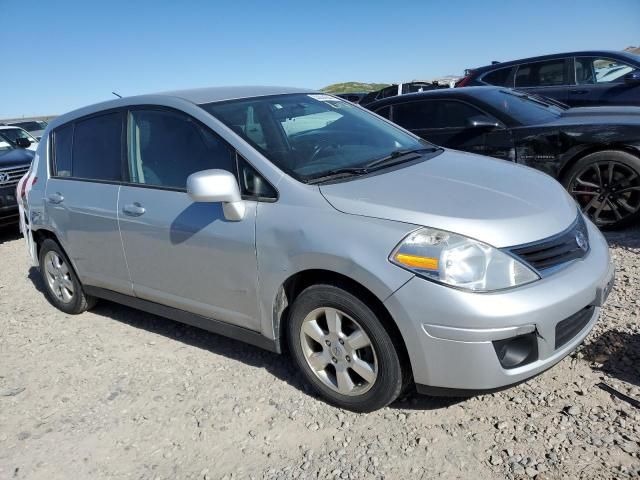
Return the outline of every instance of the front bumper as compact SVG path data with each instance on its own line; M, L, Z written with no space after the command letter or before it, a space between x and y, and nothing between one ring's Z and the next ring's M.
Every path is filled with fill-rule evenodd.
M12 186L0 188L0 226L8 224L15 223L19 220L19 211L16 198L16 189L15 185L10 185Z
M414 277L386 300L385 304L398 325L406 344L418 390L423 391L495 390L524 381L548 369L574 350L591 331L600 314L600 305L610 289L614 273L606 240L590 222L588 226L591 248L589 254L548 277L523 287L492 293L472 293L451 288ZM493 342L532 333L537 341L536 359L516 368L503 368ZM559 322L589 307L593 306L589 316L570 339L556 348L556 327Z

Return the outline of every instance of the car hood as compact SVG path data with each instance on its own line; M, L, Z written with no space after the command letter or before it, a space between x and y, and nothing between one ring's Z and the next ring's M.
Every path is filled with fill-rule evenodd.
M500 248L528 243L554 235L569 227L576 217L577 208L575 203L558 182L549 176L533 169L503 161L446 149L442 154L419 163L346 181L320 186L321 193L334 208L345 213L373 217L442 229L471 237Z
M30 165L35 155L35 151L20 148L16 148L5 152L0 150L0 169L9 167L26 165Z
M640 107L626 106L617 106L607 107L604 106L600 107L585 107L573 108L563 111L556 121L550 123L562 125L594 125L613 124L626 125L631 124L640 125Z

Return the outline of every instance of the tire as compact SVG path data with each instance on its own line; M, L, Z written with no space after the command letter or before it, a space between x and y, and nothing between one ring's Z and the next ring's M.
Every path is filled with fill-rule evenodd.
M640 158L624 151L606 150L593 153L585 156L574 163L563 177L562 182L571 195L578 203L583 211L601 229L614 229L624 227L637 222L640 217Z
M399 341L386 330L374 311L354 295L338 287L324 284L309 286L300 293L293 303L287 326L288 345L294 360L306 379L321 396L333 405L357 412L370 412L386 406L398 397L410 379L410 372L401 354ZM338 324L340 328L329 328L329 318L339 318L339 322L331 321L332 326ZM311 361L317 368L311 368Z
M45 239L40 246L39 259L40 271L43 279L45 295L51 304L63 312L70 314L80 314L92 308L98 302L96 298L85 294L82 286L68 258L57 242L51 239Z

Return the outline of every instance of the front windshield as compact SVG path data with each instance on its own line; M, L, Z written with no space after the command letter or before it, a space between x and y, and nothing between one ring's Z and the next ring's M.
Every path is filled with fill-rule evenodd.
M206 104L200 106L227 125L280 168L301 181L309 181L335 171L347 168L362 168L374 161L391 155L395 152L425 149L432 145L407 133L349 102L324 94L289 94Z
M484 92L481 99L496 109L510 116L520 123L524 125L550 122L558 118L561 114L563 109L553 102L544 99L536 95L529 95L525 93L514 90L506 89L488 89Z
M13 144L15 144L18 138L24 138L28 139L32 144L38 141L27 132L20 128L0 128L0 133L4 138L8 140Z
M46 123L42 121L25 121L23 122L15 122L10 124L12 125L24 129L28 131L35 131L42 130L46 128Z

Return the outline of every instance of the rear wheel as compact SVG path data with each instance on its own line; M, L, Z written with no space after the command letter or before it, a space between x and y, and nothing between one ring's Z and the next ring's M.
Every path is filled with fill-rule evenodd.
M406 370L398 351L397 343L384 327L375 312L359 299L345 290L329 285L314 285L304 290L293 303L288 328L289 348L298 366L306 378L325 399L340 407L360 412L367 412L381 408L395 400L401 392L407 378Z
M570 169L565 176L563 182L568 191L577 202L584 213L590 217L599 228L616 228L626 226L640 218L640 159L628 153L619 151L601 151L586 156L577 161Z
M93 307L96 302L95 298L85 294L81 284L74 271L67 257L57 243L51 239L45 239L40 247L39 258L40 270L44 280L45 294L50 302L61 311L71 314L79 314Z

